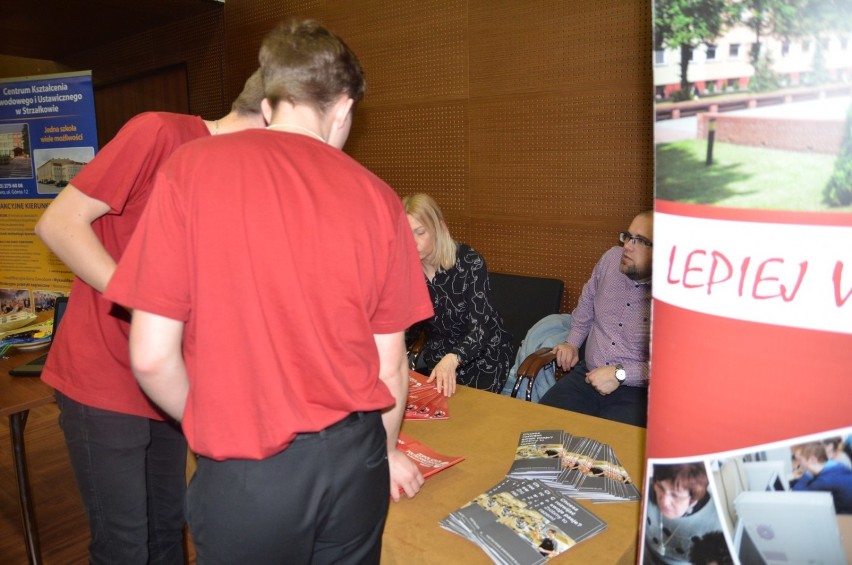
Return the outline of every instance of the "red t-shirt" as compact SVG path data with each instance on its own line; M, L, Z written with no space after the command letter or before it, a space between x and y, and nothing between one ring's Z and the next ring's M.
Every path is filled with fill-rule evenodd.
M63 327L52 346L42 377L45 382L78 402L98 408L163 420L163 415L141 391L130 370L128 350L129 316L80 279L75 278ZM151 111L132 118L105 147L72 179L71 184L85 194L109 205L110 211L91 225L107 252L116 260L120 259L141 215L153 185L155 171L183 143L210 134L204 122L199 117Z
M260 459L282 451L297 433L321 430L353 411L384 409L393 404L393 397L378 377L379 365L373 334L395 333L433 314L409 224L398 196L382 181L343 152L305 136L278 131L252 130L198 141L181 148L159 173L149 206L106 293L111 300L142 310L185 322L183 348L191 387L182 426L193 451L215 459L239 458Z

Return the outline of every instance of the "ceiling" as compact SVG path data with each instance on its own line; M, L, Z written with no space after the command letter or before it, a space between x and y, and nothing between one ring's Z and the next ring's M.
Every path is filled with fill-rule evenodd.
M28 1L3 1L0 10L0 54L21 57L61 61L63 56L109 43L118 39L213 10L222 9L224 0L32 0Z

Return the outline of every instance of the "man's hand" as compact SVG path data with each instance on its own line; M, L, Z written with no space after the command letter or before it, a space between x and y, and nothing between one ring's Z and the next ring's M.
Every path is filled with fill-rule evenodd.
M35 226L35 232L42 240L74 274L99 292L103 292L115 269L115 261L106 250L92 228L92 223L109 212L111 208L106 203L91 197L69 184L57 195L44 212Z
M400 490L402 490L408 498L413 498L419 491L425 480L416 464L403 453L396 448L388 449L388 460L390 471L390 494L395 503L400 500L401 496Z
M456 370L459 364L459 360L456 354L450 353L443 357L433 369L427 382L435 381L437 386L436 388L438 393L443 392L446 397L452 396L456 390Z
M424 479L416 464L396 448L397 440L408 392L409 374L404 342L404 333L400 331L392 334L375 334L374 338L379 355L380 365L379 378L388 388L395 400L394 406L383 411L382 419L387 437L387 451L390 479L390 496L395 502L400 500L400 488L409 497L415 496L422 486Z
M609 365L605 365L588 372L586 375L585 381L596 389L598 393L605 396L611 393L621 385L615 376L616 367Z
M564 371L568 371L578 363L579 359L579 353L578 348L568 343L562 343L557 345L553 348L553 352L556 356L557 365Z
M129 340L131 368L139 385L150 399L178 422L182 421L189 390L189 382L182 352L183 322L143 311L137 310L133 314Z

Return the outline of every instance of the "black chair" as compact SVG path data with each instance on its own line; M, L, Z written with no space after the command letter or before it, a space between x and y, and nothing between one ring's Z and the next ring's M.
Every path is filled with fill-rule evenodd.
M492 299L505 324L506 329L513 335L513 360L528 330L538 321L550 314L559 313L564 289L564 282L560 279L491 272L489 276Z

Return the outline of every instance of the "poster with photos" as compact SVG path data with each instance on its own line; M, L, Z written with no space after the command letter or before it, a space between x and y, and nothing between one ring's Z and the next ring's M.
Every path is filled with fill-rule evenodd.
M852 549L852 427L772 443L699 456L648 460L646 476L641 562L649 564L692 564L705 565L783 563L847 563Z
M852 561L845 497L848 481L843 462L828 461L826 439L839 438L847 450L852 416L852 245L852 13L847 2L758 2L734 0L659 0L654 4L655 188L652 355L647 448L648 465L639 558L645 563L831 563ZM703 492L685 493L684 486L707 482ZM799 546L778 545L783 539L796 539ZM817 460L805 471L804 456ZM702 547L713 555L713 559L701 557ZM812 486L805 494L803 476ZM788 515L788 523L771 521ZM797 445L813 444L804 453Z
M74 275L35 235L34 228L45 209L83 167L95 157L98 147L92 76L89 70L50 75L28 76L0 79L0 286L25 292L30 296L29 312L37 313L36 293L68 292Z

